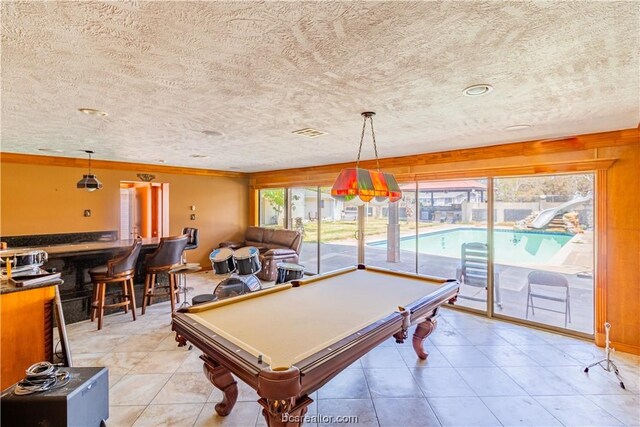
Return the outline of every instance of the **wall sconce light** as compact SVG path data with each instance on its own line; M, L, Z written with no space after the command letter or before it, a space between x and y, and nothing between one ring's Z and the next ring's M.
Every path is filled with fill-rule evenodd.
M136 176L141 180L145 182L150 182L156 178L155 175L151 174L147 174L141 173Z

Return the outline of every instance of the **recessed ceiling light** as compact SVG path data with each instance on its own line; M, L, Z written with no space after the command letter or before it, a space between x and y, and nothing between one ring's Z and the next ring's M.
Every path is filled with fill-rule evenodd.
M233 170L238 170L241 168L237 167L231 167L228 169Z
M63 153L63 151L58 149L48 148L40 148L37 150L44 152L59 153Z
M528 124L517 124L519 125L514 125L508 126L503 129L506 131L518 131L528 129L532 127L532 125Z
M463 90L463 94L470 97L479 96L485 95L493 90L492 86L488 84L477 84L468 87Z
M318 136L326 135L327 133L322 131L310 128L304 128L291 132L294 134L310 138L320 137Z
M195 158L208 158L208 156L207 155L199 154L191 154L190 157Z
M166 160L164 160L160 159L162 160L156 160L160 163L166 163Z
M207 136L218 137L218 136L222 136L222 133L218 131L212 130L205 130L201 131L201 133Z
M95 109L89 108L79 108L78 111L89 115L103 117L108 115L106 112Z

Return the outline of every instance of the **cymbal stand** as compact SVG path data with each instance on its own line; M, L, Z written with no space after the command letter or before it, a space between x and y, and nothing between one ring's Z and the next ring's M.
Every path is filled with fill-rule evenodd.
M611 325L607 321L604 326L605 326L605 353L606 357L603 359L593 363L588 366L584 368L584 372L588 373L589 369L597 365L607 372L614 372L621 388L625 389L624 381L623 382L618 369L615 363L611 359L611 352L616 350L610 347L610 331Z

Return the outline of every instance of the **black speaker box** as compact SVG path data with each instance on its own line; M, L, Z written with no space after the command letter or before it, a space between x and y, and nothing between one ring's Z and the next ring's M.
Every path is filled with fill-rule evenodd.
M3 391L0 401L1 407L1 421L2 427L18 426L23 427L96 427L104 425L103 420L107 420L109 413L109 404L108 369L99 368L60 368L69 372L71 376L69 383L63 387L44 392L20 396L13 394L14 385Z

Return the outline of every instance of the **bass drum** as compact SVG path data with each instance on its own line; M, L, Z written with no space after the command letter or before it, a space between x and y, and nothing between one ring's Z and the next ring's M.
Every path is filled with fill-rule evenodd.
M226 247L215 249L209 256L215 275L228 275L236 271L237 266L234 257L234 251L231 249Z
M237 268L238 274L242 276L256 274L261 270L261 264L259 258L259 249L250 246L241 248L235 251L234 256L237 264Z
M224 299L256 291L261 289L260 281L254 276L248 276L243 278L235 277L230 277L220 282L216 287L213 294L219 299Z

